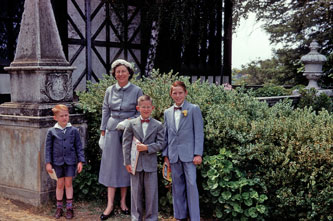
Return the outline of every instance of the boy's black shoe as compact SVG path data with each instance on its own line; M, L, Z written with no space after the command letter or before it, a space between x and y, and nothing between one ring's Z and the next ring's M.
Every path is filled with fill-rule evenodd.
M62 216L63 212L62 208L57 208L57 209L54 216L55 216L56 219L58 219Z
M74 213L73 209L67 209L66 212L66 219L72 219L74 215Z

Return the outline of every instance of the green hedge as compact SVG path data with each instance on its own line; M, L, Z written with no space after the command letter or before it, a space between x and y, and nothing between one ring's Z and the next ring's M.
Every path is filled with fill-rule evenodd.
M188 100L199 105L203 114L205 126L205 146L203 163L198 169L198 181L202 216L228 220L333 220L333 163L332 154L333 116L324 110L317 113L310 108L294 109L288 101L281 102L270 108L265 102L259 102L251 95L243 92L241 88L233 91L224 91L222 87L198 81L190 84L187 78L177 76L170 73L164 74L154 71L151 78L131 81L143 89L144 93L153 97L156 106L153 116L163 122L163 111L172 104L169 93L171 83L179 79L185 81L189 90ZM89 84L87 92L79 93L80 107L85 111L88 121L89 129L88 134L89 138L86 153L90 167L77 177L74 183L75 194L85 199L96 199L105 194L105 190L97 182L99 168L100 152L97 144L101 111L101 105L106 87L114 83L112 77L106 76L97 84ZM160 212L171 214L172 206L170 187L159 175ZM160 166L162 161L160 156Z
M272 84L265 84L262 88L258 88L258 89L253 91L254 96L259 97L263 97L280 96L284 96L291 95L293 89L287 89L282 86L280 86Z

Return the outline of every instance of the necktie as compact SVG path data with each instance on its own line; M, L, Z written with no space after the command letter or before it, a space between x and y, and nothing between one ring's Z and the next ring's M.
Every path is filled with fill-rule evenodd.
M174 106L174 110L182 110L182 107L178 107Z
M141 119L141 123L149 123L150 120L148 119Z

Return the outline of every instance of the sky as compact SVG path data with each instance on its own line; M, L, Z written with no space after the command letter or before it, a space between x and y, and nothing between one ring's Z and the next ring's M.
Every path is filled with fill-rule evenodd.
M251 14L247 20L242 19L240 22L240 26L235 30L237 31L233 34L232 43L232 68L236 68L240 69L242 64L243 65L247 64L254 60L263 59L268 59L273 56L272 51L272 47L269 42L269 35L261 27L262 23L255 23L255 14Z

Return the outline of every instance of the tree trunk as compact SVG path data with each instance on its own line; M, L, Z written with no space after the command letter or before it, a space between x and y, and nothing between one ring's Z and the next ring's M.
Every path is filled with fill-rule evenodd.
M150 72L151 72L154 66L154 62L156 54L157 45L158 45L159 26L157 21L153 21L152 24L151 34L150 41L150 46L148 51L146 67L145 68L145 76L150 76Z

